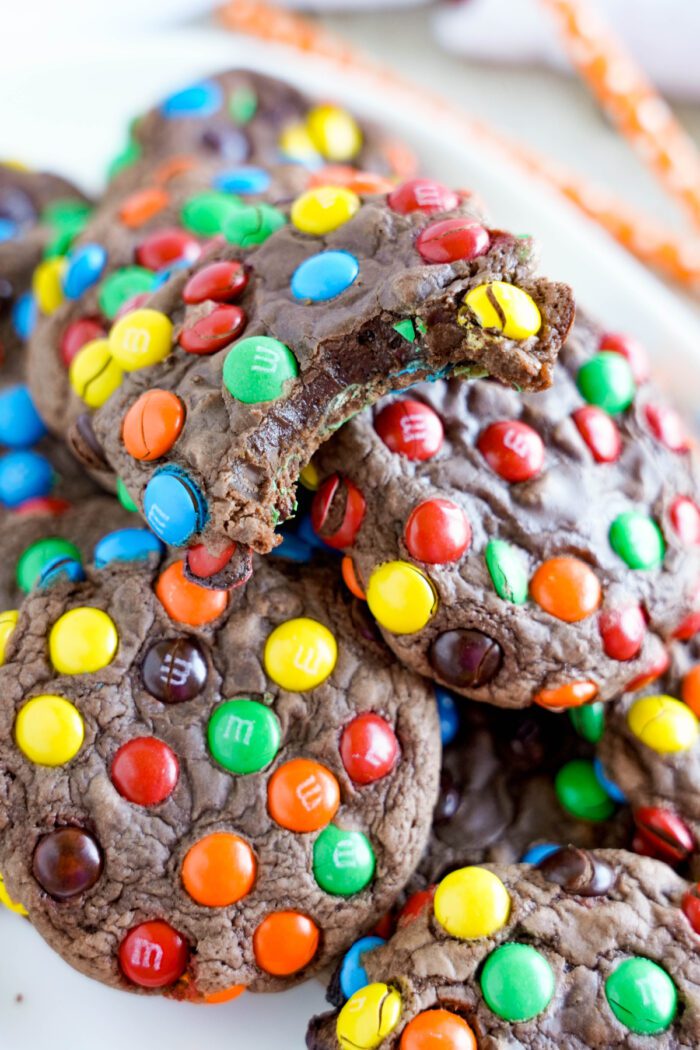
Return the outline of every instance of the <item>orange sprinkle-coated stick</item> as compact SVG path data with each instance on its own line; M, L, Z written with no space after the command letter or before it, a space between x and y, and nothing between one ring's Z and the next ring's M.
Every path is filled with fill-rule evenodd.
M571 60L610 118L671 193L687 210L695 225L700 227L700 152L633 58L604 21L586 0L540 0L555 15Z

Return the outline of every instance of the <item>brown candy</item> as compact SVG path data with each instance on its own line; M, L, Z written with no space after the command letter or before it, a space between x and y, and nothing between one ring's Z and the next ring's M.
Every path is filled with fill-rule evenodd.
M145 688L153 697L165 703L179 703L193 699L203 690L207 679L207 663L202 649L194 639L180 637L161 640L153 644L147 652L142 665L142 677Z
M547 880L555 883L572 894L588 897L600 896L609 892L616 880L616 874L612 867L589 851L571 846L567 846L547 855L537 866Z
M89 413L83 413L78 417L68 433L67 441L71 451L78 461L88 468L96 470L111 470L105 458L102 447L94 433Z
M437 637L430 648L429 661L438 678L450 684L461 688L482 686L493 680L500 670L503 659L503 653L498 643L487 635L477 630L467 629L446 631Z
M84 830L74 827L64 827L50 833L39 840L34 853L32 867L34 877L44 891L57 900L68 900L85 892L94 886L102 873L103 863L101 851L95 839Z

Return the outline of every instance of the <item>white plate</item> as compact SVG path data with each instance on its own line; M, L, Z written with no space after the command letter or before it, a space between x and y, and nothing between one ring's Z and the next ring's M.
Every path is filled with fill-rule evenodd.
M700 404L700 326L696 314L594 227L542 187L514 173L498 157L470 138L457 140L440 122L400 96L318 61L210 30L190 30L168 36L139 36L127 43L77 43L73 50L47 40L44 51L33 51L31 64L21 49L7 49L0 67L0 155L22 157L35 164L57 168L96 188L109 159L120 147L127 119L165 92L197 76L237 64L284 76L311 90L342 101L390 126L414 145L428 171L455 185L472 187L483 195L500 224L531 232L541 238L546 271L573 282L580 300L609 326L637 334L663 366L669 384L689 409ZM282 995L264 998L245 995L234 1003L215 1008L178 1005L154 998L139 998L112 991L77 975L49 951L26 923L7 913L0 914L0 1050L123 1050L127 1047L167 1050L302 1050L307 1017L323 1007L322 988L316 981Z

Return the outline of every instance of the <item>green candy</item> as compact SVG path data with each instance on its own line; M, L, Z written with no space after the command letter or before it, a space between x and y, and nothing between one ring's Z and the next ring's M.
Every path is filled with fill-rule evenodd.
M112 180L122 171L130 167L137 162L141 155L141 148L137 142L130 140L120 153L115 156L108 166L107 173L108 180Z
M234 699L221 704L210 718L208 728L208 744L213 757L225 768L233 773L242 775L258 772L270 764L278 752L281 741L281 731L278 719L270 709L259 702L246 699Z
M116 495L121 505L128 511L134 512L138 509L137 505L129 493L122 479L118 477L116 485Z
M488 542L485 553L485 560L496 592L503 599L517 605L523 604L527 601L528 593L528 581L526 569L522 558L515 547L502 540L495 539Z
M298 365L291 351L286 345L271 337L257 336L241 339L227 354L223 368L223 378L225 386L234 398L246 404L254 404L276 400L284 393L284 383L298 376Z
M258 103L257 94L253 88L244 87L240 87L233 92L229 98L228 107L229 114L233 121L240 125L247 124L253 117L257 111Z
M630 365L622 355L614 352L602 351L581 367L578 373L577 382L580 393L588 403L595 405L612 414L617 414L628 408L634 399L636 387Z
M25 593L29 593L38 581L44 566L54 559L61 557L68 557L82 563L81 551L73 543L58 537L50 537L38 541L25 549L19 558L16 569L16 578L19 588Z
M207 191L191 197L183 206L181 213L183 225L190 231L202 236L214 236L222 233L227 222L244 206L239 197L219 191Z
M644 570L654 569L662 564L665 554L665 542L659 526L653 519L637 511L630 511L620 514L612 523L609 533L609 541L613 549L630 568Z
M641 957L633 957L623 961L608 978L605 984L605 994L609 1005L618 1020L633 1032L644 1035L658 1034L668 1028L676 1016L678 997L676 987L666 971L651 960Z
M53 234L44 250L44 257L48 258L65 255L71 246L74 240L83 230L92 212L91 206L85 202L71 199L59 199L48 204L42 212L40 221L44 225L51 227Z
M313 871L317 884L327 893L338 896L348 897L360 892L370 883L374 875L376 863L374 853L368 838L363 833L343 830L331 825L322 831L314 843L313 852Z
M416 330L413 322L409 317L396 323L392 326L397 333L401 335L405 340L412 343L415 342L416 336Z
M128 301L135 296L152 291L155 281L155 276L153 272L140 266L128 266L119 269L112 273L101 283L98 294L99 307L108 319L113 320L121 308Z
M552 998L555 988L555 978L551 966L545 957L530 945L517 943L505 943L488 955L482 971L480 981L482 993L489 1008L498 1016L510 1022L524 1022L545 1011Z
M241 247L248 247L260 244L267 240L269 236L284 225L286 221L284 214L275 207L264 203L255 205L244 205L239 208L225 221L222 232L228 242Z
M594 744L600 741L604 731L605 719L605 705L601 702L595 702L578 708L574 708L569 711L569 718L577 734L590 743Z
M615 805L597 778L592 762L580 759L571 761L561 768L555 779L555 789L558 800L564 809L578 819L594 822L601 822L609 818L615 812Z

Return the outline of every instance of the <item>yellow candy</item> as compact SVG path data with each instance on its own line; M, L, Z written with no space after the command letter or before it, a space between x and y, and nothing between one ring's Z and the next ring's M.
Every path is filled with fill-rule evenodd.
M319 160L319 156L306 126L302 124L291 124L281 134L279 142L280 150L288 159L304 163L313 163Z
M426 575L416 567L404 561L393 561L379 566L370 577L366 594L370 611L380 625L395 634L410 634L421 630L429 621L437 608L438 599L432 584Z
M360 208L360 200L356 194L344 187L324 186L307 191L294 201L291 211L291 221L302 232L314 235L322 235L332 231L347 222Z
M299 480L303 487L310 491L316 491L320 483L320 478L318 470L313 462L309 462L300 473Z
M96 672L109 664L115 656L119 640L117 630L111 618L103 610L87 607L78 607L63 614L52 627L49 638L49 650L51 660L56 670L63 674L79 674Z
M4 664L7 645L18 621L18 610L8 610L0 613L0 667Z
M15 725L15 735L17 744L26 757L34 763L47 766L58 766L69 762L79 751L84 739L84 726L82 717L74 705L64 698L54 695L41 695L29 700L18 713Z
M509 894L504 884L495 874L484 868L473 866L453 871L441 881L435 893L434 910L437 920L450 935L462 939L471 939L490 936L503 927L509 919L511 903Z
M318 151L328 160L334 162L346 162L356 157L362 146L362 134L358 125L350 113L336 106L330 105L320 105L312 109L308 115L306 124L311 140Z
M399 991L382 983L373 983L355 992L343 1007L338 1016L336 1030L338 1042L342 1050L374 1050L395 1028L400 1018L402 1009L402 1001Z
M11 158L0 160L0 166L12 169L18 171L27 172L31 170L31 169L24 161L13 158Z
M85 344L72 360L69 371L69 378L73 391L91 408L97 408L104 404L119 387L123 379L123 371L111 355L107 339L101 338Z
M303 617L290 620L277 626L267 639L264 654L265 669L269 677L284 689L295 692L307 691L319 685L333 672L337 658L337 646L335 638L328 628L312 619Z
M128 313L113 325L109 335L109 348L114 358L125 371L132 371L159 363L169 356L172 348L173 324L166 315L156 310L145 308Z
M486 284L480 285L470 291L464 298L464 302L476 316L479 323L482 327L501 330L507 338L522 340L534 335L540 330L542 322L540 311L531 296L516 286L504 282L496 281ZM496 301L500 310L494 305L492 298Z
M39 309L44 315L49 315L56 311L64 300L62 285L62 280L66 265L65 257L56 256L42 261L36 268L33 275L32 286L34 294Z
M695 744L699 731L698 720L693 712L686 704L666 695L656 695L637 700L630 708L627 718L630 730L642 743L660 754L665 754L689 750Z
M0 875L0 904L4 905L6 908L15 913L26 917L28 913L21 903L16 902L12 900L6 888L2 875Z

